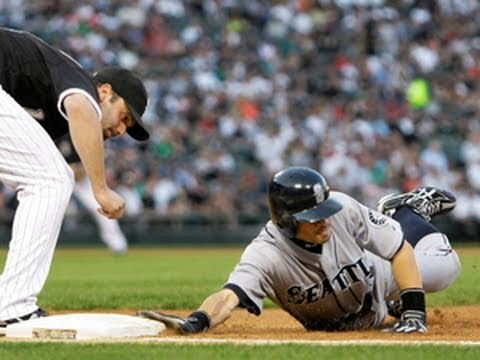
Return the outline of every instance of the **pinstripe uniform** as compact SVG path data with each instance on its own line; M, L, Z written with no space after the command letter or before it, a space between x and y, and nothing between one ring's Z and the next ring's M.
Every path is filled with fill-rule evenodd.
M74 182L71 170L52 140L68 132L68 121L62 104L66 96L73 93L81 93L89 99L100 117L100 109L96 89L90 77L73 59L49 46L41 40L27 33L0 28L0 181L10 185L17 190L19 204L15 214L7 258L3 272L0 276L0 320L8 319L27 314L37 309L37 297L46 281L65 210L72 192ZM31 109L28 113L24 108Z
M390 261L403 244L404 239L402 229L398 222L364 206L346 194L332 191L331 196L343 205L343 209L330 217L332 234L326 243L309 249L285 237L272 222L268 222L264 228L245 250L239 263L231 274L225 287L234 291L240 300L240 305L256 315L261 314L263 298L269 298L303 324L307 330L346 330L363 329L380 325L387 314L386 301L398 298L399 291L394 278ZM442 233L432 233L421 240L415 248L415 256L421 272L425 291L438 291L450 285L460 273L459 259Z

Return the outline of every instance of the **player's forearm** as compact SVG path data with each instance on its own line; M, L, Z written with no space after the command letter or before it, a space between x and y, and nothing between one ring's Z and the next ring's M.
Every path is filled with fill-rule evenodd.
M402 247L392 260L392 266L395 279L400 290L401 312L400 318L394 326L388 329L388 331L399 333L422 332L426 332L427 330L425 295L423 288L421 276L416 263L414 251L409 243L405 241Z
M392 267L394 276L398 286L400 290L412 288L421 288L423 287L420 273L415 259L415 255L413 250L410 244L405 241L402 247L392 260Z
M104 157L104 147L101 123L96 112L91 104L81 95L75 94L66 98L64 102L69 120L70 133L74 146L80 157L86 173L90 179L94 191L102 189L106 186L105 180Z
M224 289L208 297L202 304L198 310L206 312L210 318L210 329L222 323L228 319L231 315L233 310L237 307L239 303L239 299L233 291L229 289Z

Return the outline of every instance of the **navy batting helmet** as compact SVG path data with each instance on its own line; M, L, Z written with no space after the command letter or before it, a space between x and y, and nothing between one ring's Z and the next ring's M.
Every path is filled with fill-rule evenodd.
M325 179L321 174L314 170L306 167L289 167L275 174L270 181L268 188L268 202L271 220L279 229L283 234L290 238L296 237L297 227L297 222L308 223L312 223L326 218L336 213L342 209L342 205L337 201L330 197L330 189Z

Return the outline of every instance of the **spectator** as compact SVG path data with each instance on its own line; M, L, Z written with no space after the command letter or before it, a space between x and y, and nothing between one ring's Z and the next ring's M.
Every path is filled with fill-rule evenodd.
M0 1L0 25L30 30L65 49L88 70L109 65L122 65L142 75L151 98L144 117L151 133L150 150L127 141L111 142L107 155L116 175L135 171L129 190L145 188L142 205L135 201L133 212L160 206L160 212L193 212L211 209L219 193L228 192L216 173L229 180L228 186L240 188L253 198L262 194L261 186L248 186L251 171L268 174L288 165L313 166L336 177L338 190L354 193L362 202L369 203L369 198L396 190L408 191L428 181L444 186L454 186L457 171L462 173L469 188L479 194L480 148L480 85L479 45L473 28L480 15L480 3L473 1L392 2L388 1L228 1L139 1L134 7L126 0L80 3L29 1ZM175 191L165 199L165 179L157 176L158 165L171 175L167 188ZM179 205L177 210L168 205L176 197ZM261 203L253 202L258 212L262 211Z

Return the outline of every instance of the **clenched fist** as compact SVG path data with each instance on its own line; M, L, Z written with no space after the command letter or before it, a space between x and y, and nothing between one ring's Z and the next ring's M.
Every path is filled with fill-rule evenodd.
M125 206L125 202L123 198L115 192L106 186L105 188L95 191L94 194L97 201L100 206L99 210L98 208L99 213L110 219L118 219L123 215Z

